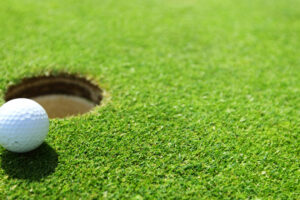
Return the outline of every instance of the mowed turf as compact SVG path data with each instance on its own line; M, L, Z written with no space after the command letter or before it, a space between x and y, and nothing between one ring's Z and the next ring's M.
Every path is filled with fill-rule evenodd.
M253 0L249 1L233 0L229 1L179 0L117 0L68 0L64 1L54 0L12 0L0 2L0 93L3 97L8 86L19 82L22 78L44 74L66 72L84 75L96 81L107 93L103 104L88 115L59 120L50 120L50 131L45 143L37 150L28 154L17 155L0 148L0 199L52 199L56 198L77 199L211 199L300 199L299 179L300 85L300 0Z

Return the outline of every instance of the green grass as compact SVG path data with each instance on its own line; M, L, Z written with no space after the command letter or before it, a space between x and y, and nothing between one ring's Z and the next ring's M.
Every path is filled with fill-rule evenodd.
M222 199L300 199L299 166L300 142L299 138L300 128L300 0L250 0L214 0L210 1L198 0L117 0L84 0L50 0L11 0L0 2L0 95L3 97L8 86L18 82L24 77L64 71L83 74L97 80L109 95L106 104L87 115L61 120L51 120L50 131L45 144L39 149L26 155L17 155L0 148L0 199L52 199L56 198L77 199Z

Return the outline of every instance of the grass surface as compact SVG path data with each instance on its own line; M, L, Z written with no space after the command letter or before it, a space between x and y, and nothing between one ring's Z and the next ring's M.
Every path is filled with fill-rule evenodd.
M39 149L26 155L17 155L0 148L0 199L28 198L33 199L47 198L88 199L98 198L109 199L123 198L128 199L235 199L239 198L278 199L300 199L299 174L300 72L300 0L231 1L177 0L160 1L122 0L85 1L73 0L60 1L12 0L0 2L0 93L3 97L8 86L28 76L65 71L82 74L97 80L109 95L106 104L87 115L61 120L51 120L50 131L45 144Z

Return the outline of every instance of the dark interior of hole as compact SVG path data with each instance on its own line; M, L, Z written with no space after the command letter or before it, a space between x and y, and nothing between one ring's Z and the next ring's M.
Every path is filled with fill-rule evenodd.
M5 100L8 101L12 99L19 98L31 98L44 95L59 94L67 95L71 95L84 98L96 104L100 104L102 97L102 90L98 87L85 79L70 75L61 75L57 76L46 76L30 78L23 79L20 84L9 87L6 93Z

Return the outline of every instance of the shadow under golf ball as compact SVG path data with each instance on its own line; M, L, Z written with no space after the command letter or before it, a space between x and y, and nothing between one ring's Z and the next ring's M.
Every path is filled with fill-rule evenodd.
M22 179L27 179L33 181L37 181L53 173L58 163L58 155L54 149L46 143L43 143L39 148L31 152L26 153L22 154L14 153L7 151L3 151L1 157L1 166L7 175L13 178Z

